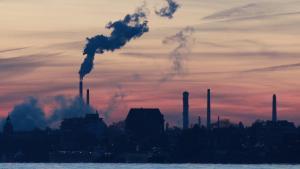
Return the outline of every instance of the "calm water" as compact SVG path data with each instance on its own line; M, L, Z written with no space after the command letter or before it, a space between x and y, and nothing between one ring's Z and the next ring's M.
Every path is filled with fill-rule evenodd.
M202 164L41 164L11 164L7 163L1 164L0 162L0 169L300 169L300 165L226 165L216 164L218 165L210 164L206 164L208 165Z

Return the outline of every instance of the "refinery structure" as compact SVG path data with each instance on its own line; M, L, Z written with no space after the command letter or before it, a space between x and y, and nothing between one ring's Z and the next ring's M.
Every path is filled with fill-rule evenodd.
M191 126L190 119L190 111L189 98L190 94L187 90L182 93L182 129L187 129ZM207 104L206 109L206 128L211 130L212 126L212 114L211 95L211 89L207 89L207 95L206 100ZM79 96L82 101L82 103L88 105L86 106L91 106L90 103L90 89L86 89L86 99L84 99L84 93L83 95L84 88L84 84L82 79L80 79L79 84ZM271 122L275 123L278 122L277 117L277 99L276 94L274 94L272 100L272 115ZM218 114L215 127L220 125L220 115ZM144 112L148 110L154 110L151 108L141 108L140 111ZM201 125L201 121L202 117L198 116L198 125ZM169 123L166 123L165 126L169 126ZM133 110L137 108L134 108L129 111ZM156 110L160 110L157 107ZM98 114L98 113L99 112L95 113ZM103 120L102 117L101 120Z

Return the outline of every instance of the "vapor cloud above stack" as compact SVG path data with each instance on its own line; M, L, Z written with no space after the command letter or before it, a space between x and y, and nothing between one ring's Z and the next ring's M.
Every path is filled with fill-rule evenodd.
M126 43L133 39L139 38L145 33L149 31L148 23L147 18L147 11L145 5L141 7L137 8L135 13L126 15L122 20L117 21L113 22L109 22L106 27L108 29L112 29L110 36L101 35L97 35L91 38L87 38L87 43L84 49L83 53L86 57L81 65L79 73L82 80L84 76L91 72L93 68L95 53L102 54L106 51L113 51L121 48L126 45Z
M170 44L176 43L179 45L168 55L170 55L170 59L172 62L172 67L171 71L160 79L160 82L164 82L169 80L173 78L174 76L183 74L184 72L184 62L191 51L191 47L194 42L192 36L195 31L196 30L192 27L185 27L185 28L179 31L179 32L172 36L165 38L162 43L167 45Z
M165 0L167 4L167 6L163 7L160 9L155 11L155 12L158 16L165 17L169 19L172 19L173 17L173 16L180 6L175 0Z

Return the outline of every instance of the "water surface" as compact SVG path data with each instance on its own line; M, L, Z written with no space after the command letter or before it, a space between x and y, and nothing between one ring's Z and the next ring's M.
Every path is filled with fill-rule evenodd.
M300 165L268 165L270 164L262 165L233 165L211 164L110 164L80 163L73 164L71 163L66 163L68 164L62 163L58 164L54 163L28 163L24 164L6 163L0 163L0 169L300 169Z

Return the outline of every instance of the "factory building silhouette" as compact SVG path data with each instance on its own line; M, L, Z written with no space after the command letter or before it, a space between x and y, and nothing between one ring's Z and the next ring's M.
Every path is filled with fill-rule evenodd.
M164 121L165 123L164 117L158 108L131 108L125 120L125 129L130 132L139 137L158 136L162 135L164 131Z
M72 135L76 135L76 133L85 133L90 135L91 136L99 138L103 136L107 128L107 126L102 118L99 117L99 113L97 111L94 113L89 113L84 115L86 116L82 117L75 117L63 119L60 126L61 131L63 132L65 136ZM85 104L90 107L90 91L88 88L86 91L86 102L82 104ZM82 99L83 97L83 84L81 80L80 87L80 94Z

